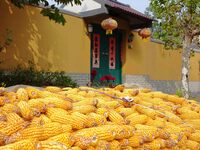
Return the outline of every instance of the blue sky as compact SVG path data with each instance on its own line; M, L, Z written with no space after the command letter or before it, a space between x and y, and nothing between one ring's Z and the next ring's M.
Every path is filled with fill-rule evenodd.
M148 0L118 0L118 1L131 5L131 7L141 12L144 12L146 8L147 7L148 7L150 1Z

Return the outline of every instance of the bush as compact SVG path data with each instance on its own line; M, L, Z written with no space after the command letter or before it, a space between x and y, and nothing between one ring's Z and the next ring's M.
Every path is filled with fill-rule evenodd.
M176 91L176 95L179 97L183 97L183 93L181 89L177 89Z
M41 71L37 71L32 67L28 68L30 69L24 70L18 67L16 70L10 72L0 71L0 84L6 85L7 86L11 86L20 84L36 86L50 86L69 87L77 87L77 83L74 82L70 77L65 75L64 72L59 72Z

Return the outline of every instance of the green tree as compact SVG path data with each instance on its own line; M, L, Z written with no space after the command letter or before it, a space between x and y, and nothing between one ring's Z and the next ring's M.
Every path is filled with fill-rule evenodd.
M24 8L24 7L26 4L31 5L40 6L38 5L43 5L43 9L41 10L41 14L48 17L50 20L54 20L57 23L64 25L66 22L66 21L62 13L59 12L59 8L56 6L62 4L68 5L66 4L71 4L73 7L74 3L76 5L81 5L81 1L83 0L54 0L57 5L53 4L49 4L49 1L51 0L11 0L12 3L19 8Z
M152 15L158 20L159 24L159 32L156 32L156 36L158 37L165 42L165 47L169 49L170 48L175 49L182 48L182 72L181 70L182 77L181 79L182 87L181 87L184 97L187 98L189 97L189 80L190 58L191 54L193 51L194 45L195 45L199 42L200 32L200 0L151 0L149 9Z

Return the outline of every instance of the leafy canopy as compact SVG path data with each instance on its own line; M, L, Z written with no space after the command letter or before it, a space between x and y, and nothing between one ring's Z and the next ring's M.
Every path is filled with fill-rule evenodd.
M158 38L164 41L165 43L166 48L174 48L174 49L183 47L182 46L183 42L185 36L189 36L193 40L197 39L196 37L200 35L200 0L151 0L149 9L153 16L159 21L155 23L156 28L154 29L156 30L154 35ZM196 41L191 41L194 42Z
M66 22L65 18L64 17L60 12L58 8L55 4L51 4L51 6L48 1L49 0L11 0L12 3L19 8L23 8L26 4L38 6L41 5L43 6L43 9L41 10L41 14L48 17L50 20L54 20L57 23L64 25ZM71 4L73 7L73 4L77 5L81 5L81 1L83 0L54 0L57 5L63 4L68 5L66 4Z

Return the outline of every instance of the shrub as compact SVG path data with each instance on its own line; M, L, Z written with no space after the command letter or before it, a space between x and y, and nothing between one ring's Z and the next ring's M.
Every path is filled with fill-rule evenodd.
M70 87L76 87L78 86L76 82L75 82L68 76L63 73L65 72L59 72L41 71L36 71L33 66L29 68L25 70L24 70L19 67L13 71L8 72L2 71L0 71L0 83L2 83L7 86L10 86L20 84L36 86L51 86Z
M176 91L176 95L179 97L183 97L183 93L181 89L177 89Z

